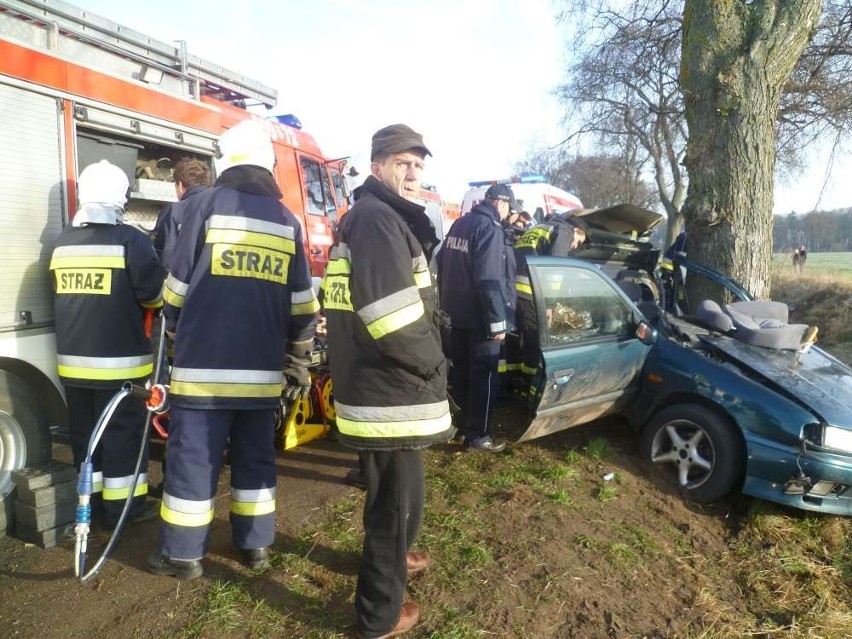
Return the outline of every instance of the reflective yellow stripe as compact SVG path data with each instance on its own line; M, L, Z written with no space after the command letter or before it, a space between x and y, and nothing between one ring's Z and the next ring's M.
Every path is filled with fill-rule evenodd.
M538 368L536 367L530 367L525 364L522 363L520 367L521 372L528 375L533 375L537 372Z
M149 363L141 366L122 368L114 368L106 369L87 367L71 366L58 364L58 373L60 377L88 380L104 380L135 379L146 377L152 373L153 369L153 364Z
M414 272L414 279L415 283L418 288L426 288L432 285L431 275L429 271L424 271L420 272Z
M128 496L130 491L129 486L122 488L103 488L103 500L125 500ZM147 482L137 484L134 493L134 497L136 497L148 494L148 485Z
M507 363L506 360L498 360L498 373L503 373L518 370L520 367L520 365L516 363Z
M177 308L182 308L184 300L184 296L180 295L176 293L170 288L166 288L163 294L163 300L165 303Z
M239 230L212 228L207 233L205 240L206 244L219 243L242 245L267 248L291 254L295 254L295 243L293 240L278 236L244 230Z
M528 284L523 284L516 281L515 286L516 291L527 294L532 296L532 287Z
M215 511L212 509L203 513L187 513L174 510L170 508L163 502L160 512L162 519L166 522L174 525L188 527L202 527L210 524L214 517Z
M260 502L250 502L230 501L230 512L238 515L251 516L259 516L269 514L275 512L277 502L273 499L268 501Z
M418 301L397 311L391 313L382 318L370 323L366 327L371 336L375 339L379 339L402 328L414 322L425 315L425 310L422 301Z
M239 384L217 383L187 382L179 381L173 378L170 385L171 392L176 395L200 397L254 397L261 398L280 397L282 390L282 383L270 384Z
M319 311L320 305L317 299L314 299L309 302L300 304L293 305L291 308L291 315L312 315Z
M346 275L351 274L351 264L349 260L344 258L340 258L329 261L327 266L326 275Z
M369 422L353 421L342 417L338 411L336 421L340 433L350 436L368 438L390 438L428 436L446 431L451 426L451 418L449 412L439 417L430 419L387 422Z
M123 256L58 256L54 255L51 260L50 265L51 270L71 268L110 268L125 269L125 260Z
M140 302L140 306L144 308L151 308L155 309L163 306L163 299L161 298L157 300L150 302Z

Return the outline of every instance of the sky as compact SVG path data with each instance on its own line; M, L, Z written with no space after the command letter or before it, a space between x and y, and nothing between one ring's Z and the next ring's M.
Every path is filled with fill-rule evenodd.
M401 121L421 133L433 156L428 159L424 181L435 185L443 199L460 202L469 181L507 178L529 149L554 146L568 136L560 123L561 111L553 92L562 80L567 63L565 42L571 37L570 25L556 25L556 4L550 0L432 0L415 4L377 0L243 0L237 3L218 0L146 0L142 3L118 3L113 0L72 0L72 4L163 42L186 40L189 53L250 77L278 90L278 104L269 115L294 113L328 158L350 156L358 171L368 174L370 138L378 128ZM827 184L828 150L815 149L807 172L776 186L776 213L852 206L852 162L839 153Z

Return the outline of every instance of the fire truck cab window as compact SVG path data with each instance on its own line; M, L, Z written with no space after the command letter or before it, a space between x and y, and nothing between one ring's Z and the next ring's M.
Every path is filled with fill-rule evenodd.
M327 173L323 171L320 163L302 155L300 161L305 183L305 198L306 210L309 214L325 216L331 211L336 211L330 182Z

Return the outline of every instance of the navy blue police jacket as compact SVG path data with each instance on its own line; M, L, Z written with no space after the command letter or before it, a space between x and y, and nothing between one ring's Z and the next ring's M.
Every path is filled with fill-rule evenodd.
M207 190L207 186L197 185L189 188L185 191L182 198L177 202L171 203L165 206L159 215L154 229L152 233L152 243L163 266L168 270L170 266L170 259L183 221L184 213L191 199L195 196Z
M189 200L171 261L171 268L163 295L166 329L175 335L174 363L171 375L171 403L181 407L207 409L264 409L278 405L283 385L283 372L286 352L293 344L313 339L319 305L313 289L299 221L280 201L280 192L270 172L259 167L241 165L225 170L212 187Z
M437 256L438 280L441 307L450 317L453 328L481 333L483 337L489 337L515 329L515 303L514 284L516 273L516 263L511 239L500 222L497 208L486 200L474 206L470 212L457 220L451 227Z

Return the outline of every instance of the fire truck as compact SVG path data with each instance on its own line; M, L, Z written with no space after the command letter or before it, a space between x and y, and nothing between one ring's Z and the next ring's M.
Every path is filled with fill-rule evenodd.
M349 205L342 172L346 160L328 160L294 117L266 118L247 111L248 106L274 108L277 101L276 91L241 74L188 54L185 46L163 43L59 0L0 0L0 228L4 242L2 277L0 281L0 498L11 491L10 470L50 459L50 427L67 423L66 408L57 376L52 293L48 264L56 236L76 213L76 177L86 165L104 158L126 171L131 185L125 220L144 230L151 230L162 207L176 198L170 171L178 159L190 156L204 161L212 167L220 134L244 119L254 118L269 130L276 153L275 177L283 193L283 201L301 222L313 275L322 276L335 223Z

